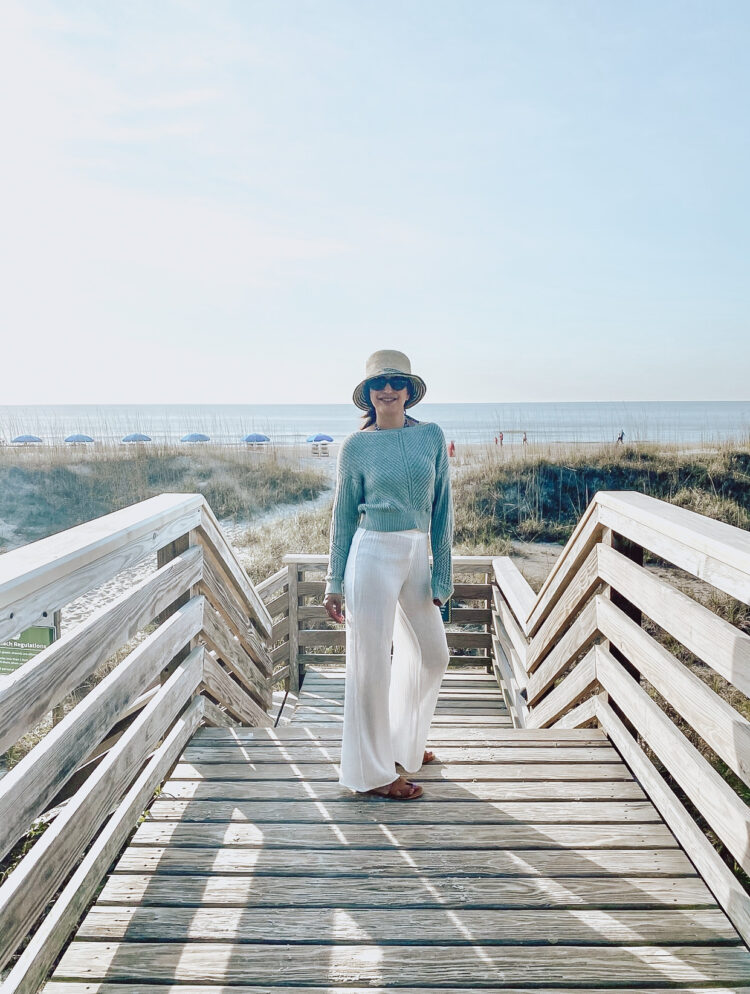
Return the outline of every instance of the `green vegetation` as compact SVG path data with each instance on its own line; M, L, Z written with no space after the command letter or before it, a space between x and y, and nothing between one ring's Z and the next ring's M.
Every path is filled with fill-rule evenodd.
M0 450L0 520L2 526L0 546L33 541L163 492L201 492L219 517L247 520L272 507L314 498L330 485L322 472L303 468L293 456L240 448L199 448L186 453L184 448L158 447L123 449L83 450L69 447L42 451Z
M479 545L502 538L532 541L566 541L597 490L635 490L746 529L750 529L750 449L726 448L686 453L648 446L608 447L593 451L579 450L556 458L539 456L503 461L493 459L467 464L457 476L454 487L457 512L456 537L459 542Z

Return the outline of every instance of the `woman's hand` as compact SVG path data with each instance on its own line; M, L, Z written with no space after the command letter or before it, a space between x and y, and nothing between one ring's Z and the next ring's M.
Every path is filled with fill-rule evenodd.
M342 610L342 599L341 595L333 594L327 594L323 602L327 613L332 620L339 624L344 623L345 619Z
M440 608L442 606L442 602L437 598L433 598L433 604Z

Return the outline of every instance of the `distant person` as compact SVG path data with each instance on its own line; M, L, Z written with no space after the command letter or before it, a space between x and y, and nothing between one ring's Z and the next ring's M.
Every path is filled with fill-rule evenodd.
M451 440L448 447L448 453L449 457L454 457L456 449L455 442Z
M625 435L624 430L621 430L619 434L618 433L617 442L619 444L624 444L624 439Z
M498 443L498 436L495 436L494 439L494 443L497 447Z
M527 433L525 431L523 432L522 443L525 446L529 445L528 444Z
M409 357L395 350L380 350L367 358L365 379L354 389L353 402L365 413L362 428L349 435L340 446L330 540L330 562L323 605L333 621L346 624L346 686L339 782L354 791L395 800L411 800L421 796L423 788L398 774L396 764L411 773L437 758L425 746L450 652L439 607L451 598L453 513L449 464L443 432L436 423L420 423L406 412L426 394L425 382L411 372ZM342 612L342 590L345 597L345 619Z
M501 431L498 436L499 442L500 447L503 447L504 433Z

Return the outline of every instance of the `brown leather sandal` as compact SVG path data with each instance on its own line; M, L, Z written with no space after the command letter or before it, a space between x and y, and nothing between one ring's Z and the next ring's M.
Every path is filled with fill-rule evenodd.
M424 753L423 760L423 766L433 762L437 762L437 758L434 752L431 750L426 749Z
M393 800L410 800L419 798L423 793L423 788L419 785L407 780L404 777L400 776L391 783L363 792L359 792L361 796L377 796Z

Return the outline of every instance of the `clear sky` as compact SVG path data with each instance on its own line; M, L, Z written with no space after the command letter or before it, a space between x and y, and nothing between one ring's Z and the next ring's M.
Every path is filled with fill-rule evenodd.
M407 351L434 401L748 399L750 358L750 3L744 0L94 0L2 0L0 7L0 233L1 403L346 402L370 352L385 347Z

